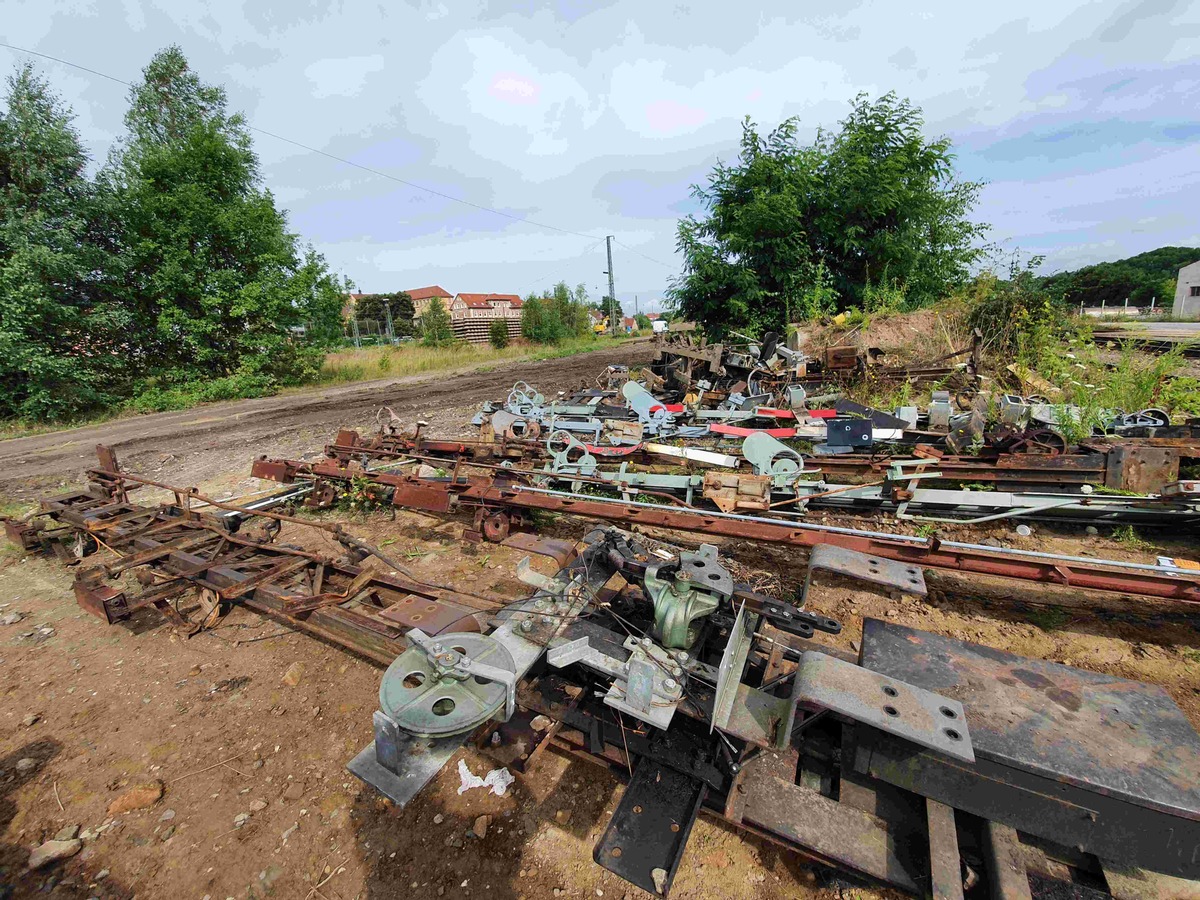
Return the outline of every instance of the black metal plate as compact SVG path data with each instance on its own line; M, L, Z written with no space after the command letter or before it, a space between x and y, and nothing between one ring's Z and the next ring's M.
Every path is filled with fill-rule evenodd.
M1200 737L1167 693L1159 687L1028 658L868 618L864 625L862 660L864 667L960 700L965 708L976 755L1105 795L1194 820L1200 820Z
M594 859L599 865L656 896L667 896L707 789L704 783L643 757L638 763L628 787L594 851ZM655 869L660 871L659 879L654 877Z

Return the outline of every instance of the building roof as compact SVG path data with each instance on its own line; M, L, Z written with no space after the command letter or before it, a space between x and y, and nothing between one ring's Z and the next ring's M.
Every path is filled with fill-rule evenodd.
M409 290L407 292L414 301L419 300L431 299L436 297L448 299L454 296L440 286L435 285Z

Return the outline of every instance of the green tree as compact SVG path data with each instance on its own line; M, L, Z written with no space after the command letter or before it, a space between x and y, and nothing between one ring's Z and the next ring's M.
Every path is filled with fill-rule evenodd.
M634 317L636 328L640 331L646 331L651 329L652 325L651 321L647 315L639 313Z
M42 419L65 418L107 402L120 383L112 337L123 321L113 310L98 301L93 275L101 260L90 235L91 190L84 174L87 159L68 110L30 64L22 65L9 77L5 106L0 115L0 415Z
M441 298L435 297L431 301L421 319L422 327L422 344L431 347L439 347L453 343L455 339L450 316Z
M303 253L268 191L262 187L257 160L242 116L228 112L224 89L202 83L177 46L157 53L131 91L125 137L102 172L100 183L108 212L115 265L108 275L115 296L133 317L139 351L131 362L134 370L167 383L246 373L265 380L289 382L306 378L319 366L322 354L305 336L330 333L334 327L333 294L344 290L313 251Z
M566 333L560 314L560 310L552 295L540 297L532 293L523 301L521 323L523 336L534 343L553 344L560 342Z
M411 296L405 291L391 293L368 295L359 299L355 305L355 317L361 320L374 320L380 323L381 328L385 327L388 309L390 311L394 334L398 337L413 335L414 306Z
M693 195L707 207L707 215L683 218L678 227L678 246L685 258L683 275L672 283L668 296L682 317L698 322L715 335L731 330L780 331L796 315L833 302L842 307L860 304L865 287L874 282L902 293L913 306L931 302L966 281L971 265L982 257L985 228L968 220L982 185L956 178L949 140L924 138L920 110L890 92L874 102L860 94L836 134L820 130L810 146L798 142L798 120L788 119L763 138L747 118L736 164L717 163L706 186L693 186Z
M503 349L509 345L509 334L507 321L502 319L494 319L489 326L489 342L495 349Z

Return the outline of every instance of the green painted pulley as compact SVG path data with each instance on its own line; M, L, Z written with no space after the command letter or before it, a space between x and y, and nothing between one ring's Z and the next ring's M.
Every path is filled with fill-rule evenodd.
M405 731L421 737L439 737L469 732L503 711L506 720L515 708L515 663L509 651L494 638L476 633L453 633L430 637L415 628L406 635L410 646L390 665L383 678L380 689L380 710Z

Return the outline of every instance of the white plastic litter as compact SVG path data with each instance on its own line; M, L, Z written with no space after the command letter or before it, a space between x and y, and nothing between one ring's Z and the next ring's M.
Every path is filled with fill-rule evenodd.
M488 787L495 796L504 796L508 788L516 779L506 768L500 768L489 771L485 777L481 778L470 771L465 761L460 759L458 765L461 782L458 792L460 795L471 789L481 787Z

